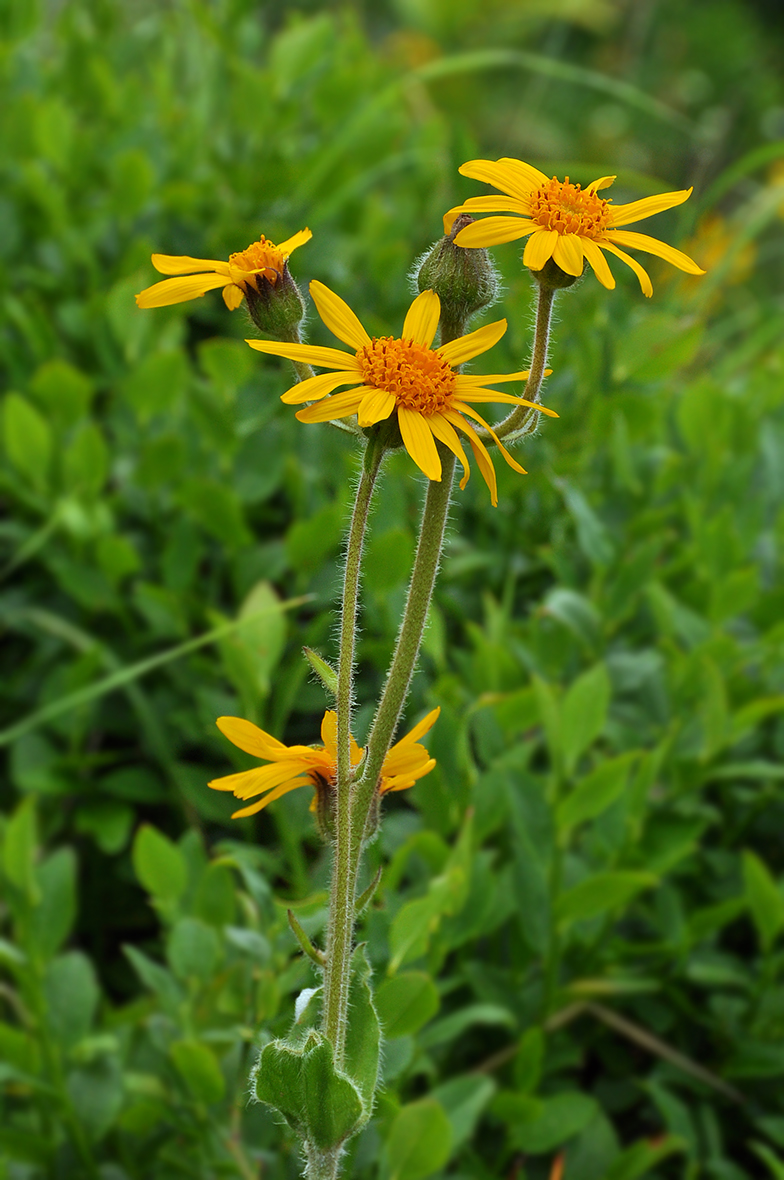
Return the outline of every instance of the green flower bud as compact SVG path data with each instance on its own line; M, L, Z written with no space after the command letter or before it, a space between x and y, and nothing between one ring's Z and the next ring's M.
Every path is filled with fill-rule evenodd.
M245 294L251 318L261 331L282 340L299 340L298 330L305 313L305 304L298 287L291 275L287 260L273 283L262 273L255 275L255 285L249 282L245 284Z
M530 270L530 272L541 287L551 290L565 289L576 283L581 276L575 276L563 271L551 257L540 271Z
M420 262L415 278L420 292L431 288L440 297L442 308L442 323L462 323L494 301L498 292L498 275L485 248L465 248L455 245L454 239L458 232L474 220L469 214L463 214L457 217L449 234L436 242Z

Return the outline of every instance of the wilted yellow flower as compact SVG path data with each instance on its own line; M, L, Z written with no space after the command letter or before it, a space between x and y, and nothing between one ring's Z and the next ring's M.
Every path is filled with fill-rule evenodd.
M167 279L157 283L136 295L136 304L142 308L153 308L184 302L204 295L207 291L222 287L224 302L230 310L237 309L248 292L248 287L259 293L259 276L274 286L285 273L288 258L294 250L311 239L312 232L306 228L277 246L263 236L245 250L231 254L228 262L182 256L152 255L152 264L160 273L179 277Z
M232 792L240 800L262 795L260 800L234 813L232 819L252 815L287 793L305 785L314 786L316 793L311 807L314 811L318 793L334 790L337 767L337 714L327 709L321 725L322 746L286 746L247 720L233 717L220 717L216 723L223 734L238 748L270 764L216 779L207 784L213 789ZM379 787L380 795L407 789L433 769L437 763L418 741L433 727L441 709L435 708L388 752L382 766ZM351 736L351 767L357 767L365 754Z
M429 480L441 481L442 465L435 442L437 438L456 455L465 470L460 486L464 487L471 471L456 429L466 435L495 505L497 501L497 484L493 465L486 447L464 415L476 420L491 434L508 464L520 473L526 473L503 446L488 423L466 403L503 402L527 406L556 418L556 412L518 397L485 387L489 384L527 379L528 372L485 375L457 374L455 367L490 349L506 331L507 322L503 319L434 349L432 345L439 322L440 300L433 291L425 291L414 300L404 321L402 337L371 338L348 305L323 284L313 280L309 288L323 322L338 338L357 350L352 354L336 349L309 345L250 340L246 342L257 350L336 371L309 378L289 390L281 399L287 403L318 402L299 411L296 416L302 422L323 422L357 414L360 427L371 426L396 414L404 447ZM352 385L356 388L333 394L340 385Z
M567 275L581 276L585 260L589 263L604 287L613 289L616 283L602 250L617 256L636 273L645 296L652 296L652 282L641 264L618 247L628 246L660 257L689 274L700 275L705 273L693 260L679 250L646 235L618 228L683 203L690 196L692 189L652 196L616 207L596 194L613 183L615 176L600 177L582 190L581 185L549 178L529 164L507 157L497 161L475 160L461 165L460 174L490 183L509 196L477 196L450 210L443 219L447 234L459 213L510 211L518 216L491 216L464 227L454 240L461 247L485 247L528 237L522 263L534 271L540 271L551 258Z

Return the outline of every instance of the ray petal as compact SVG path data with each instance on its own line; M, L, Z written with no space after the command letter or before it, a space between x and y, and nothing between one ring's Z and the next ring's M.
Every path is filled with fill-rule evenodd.
M341 385L355 383L359 383L362 379L358 369L330 372L309 378L293 387L280 397L285 404L297 404L319 400L331 393Z
M432 710L419 722L393 747L393 751L398 748L407 744L416 742L432 729L440 714L441 708L437 707Z
M688 199L694 188L687 189L648 197L623 205L611 207L611 226L617 226L625 225L651 216L667 209L680 205Z
M526 380L530 377L530 372L526 370L507 374L458 374L456 379L457 387L466 389L473 386L479 387L501 383Z
M305 344L260 340L245 340L248 345L258 351L296 361L304 361L319 367L345 371L357 366L356 356L333 348Z
M380 791L381 794L408 789L413 786L416 782L430 772L437 764L435 759L429 759L418 768L415 772L406 775L402 774L391 778L382 784Z
M222 292L224 303L229 310L236 310L240 305L245 297L244 289L233 283L225 285Z
M367 387L362 386L349 390L343 391L298 411L295 416L300 422L311 423L333 421L353 414L357 412L364 396L369 391Z
M560 234L553 250L553 261L566 273L578 277L582 275L584 258L581 238L575 234Z
M591 182L584 191L587 193L595 193L604 189L612 185L617 178L614 174L613 176L605 176Z
M648 274L642 266L631 256L609 242L605 240L601 242L601 249L609 251L620 259L634 271L638 278L643 294L647 297L651 297L653 293L653 288L652 283Z
M312 233L307 227L277 245L277 249L284 255L288 257L298 248L312 238Z
M233 819L246 817L257 813L279 798L293 790L309 784L307 779L296 779L284 783L255 803L246 808L241 809L233 813L231 817Z
M257 757L269 760L278 757L283 753L288 752L288 747L249 721L242 718L230 716L220 716L215 723L223 735L236 746L245 752Z
M425 290L413 301L405 318L402 333L403 339L412 339L417 343L429 348L435 336L438 326L440 315L440 300L435 291Z
M520 183L530 191L536 190L551 179L538 169L528 163L515 158L501 157L498 162L508 167L519 179Z
M323 717L321 727L321 739L323 743L326 754L334 761L337 756L337 715L335 711L331 710L326 710Z
M538 227L534 222L518 217L488 217L468 225L458 232L454 240L456 245L466 248L488 247L516 240L534 232Z
M467 414L481 424L488 432L492 437L498 448L508 465L521 474L527 474L527 472L513 457L505 447L495 432L492 426L488 423L475 411L463 404L456 403L455 407L462 414Z
M450 365L455 366L467 361L491 348L502 338L507 328L506 318L493 323L486 325L468 334L441 346L437 351L439 355L448 361Z
M398 410L398 418L402 439L407 451L416 464L430 480L441 481L442 467L432 432L425 418L419 413L401 406Z
M444 215L443 222L445 234L449 234L457 216L463 213L492 213L510 211L527 217L529 213L529 204L510 196L488 195L468 198L465 202L451 209Z
M166 279L151 286L135 296L137 306L141 308L152 308L172 305L200 297L210 290L225 286L229 280L223 274L200 274Z
M547 230L539 229L527 242L523 256L523 264L534 271L541 270L552 256L559 236L557 230Z
M474 429L457 411L445 411L444 416L455 426L467 435L477 464L490 492L492 505L497 507L497 477L489 453Z
M707 273L697 266L695 262L684 253L658 240L643 234L622 230L608 230L603 238L598 240L601 246L606 242L617 243L642 250L666 260L681 270L694 275L702 275Z
M317 280L313 280L308 287L321 318L328 328L341 340L357 351L372 343L370 337L355 314L345 301Z
M463 468L464 473L459 485L461 490L465 488L470 476L470 469L465 452L455 431L442 414L434 414L428 417L428 424L434 436L450 449L460 462ZM401 741L406 742L408 736Z
M229 265L226 261L206 259L199 259L188 256L170 256L162 254L153 254L151 258L152 264L159 273L170 275L185 275L200 271L212 271L229 276Z
M358 409L358 425L364 428L372 425L389 417L396 405L396 398L391 392L374 388L366 393Z
M459 171L462 175L485 182L521 200L525 200L530 192L547 182L547 177L531 166L511 158L504 158L498 161L476 160L467 162L460 166Z
M593 240L583 239L583 246L586 258L600 283L606 288L611 290L615 288L616 282L608 263L600 247Z

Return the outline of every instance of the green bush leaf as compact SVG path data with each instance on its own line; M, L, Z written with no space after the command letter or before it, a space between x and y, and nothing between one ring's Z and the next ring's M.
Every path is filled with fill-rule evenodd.
M385 980L375 993L375 1003L385 1038L390 1040L416 1032L436 1014L440 1005L439 994L433 981L425 972L409 971Z
M594 918L607 911L624 907L636 894L657 884L659 879L652 874L639 871L619 871L598 873L562 894L557 901L556 911L559 922L568 923Z
M195 1040L185 1039L172 1043L169 1052L177 1070L194 1098L206 1104L211 1104L221 1101L225 1093L225 1080L214 1054L204 1043Z
M512 1136L515 1147L533 1154L547 1153L561 1146L578 1133L596 1116L598 1109L596 1101L591 1097L575 1092L568 1092L537 1101L530 1111L530 1117L512 1127Z
M381 1030L369 983L370 968L365 957L364 950L360 948L355 953L349 992L349 1017L346 1035L344 1068L359 1090L365 1111L368 1115L372 1109L378 1079Z
M3 848L3 868L8 880L25 894L28 901L34 904L40 899L40 893L36 879L34 861L37 845L36 804L34 795L21 800L6 827Z
M605 664L599 663L576 679L567 692L562 703L561 716L561 738L564 768L567 774L571 774L580 756L600 734L605 726L611 693L610 679Z
M581 780L559 805L556 815L556 822L560 832L565 833L587 820L595 818L604 812L625 790L628 779L631 764L637 756L636 752L630 752L601 763L595 770Z
M135 838L132 853L134 868L141 884L157 900L165 902L175 902L183 895L187 882L187 871L185 861L178 847L163 834L149 824L143 824L139 829Z
M784 926L784 898L769 870L762 860L752 850L744 850L742 859L745 888L747 902L764 951L768 952Z
M76 917L77 904L76 889L76 856L72 848L61 848L50 856L37 870L37 880L40 891L40 901L31 915L30 931L32 942L43 959L48 960L56 953L70 932Z
M3 430L6 453L11 463L22 476L39 491L44 491L48 486L52 447L51 431L46 420L31 403L16 392L7 394L3 406Z
M452 1154L473 1136L476 1126L483 1111L494 1095L497 1086L492 1078L480 1075L464 1075L449 1080L433 1090L430 1096L442 1105L448 1117L452 1131L452 1141L451 1148Z
M167 958L174 973L180 980L185 981L192 978L206 982L214 974L221 957L221 947L218 937L213 928L196 918L185 917L177 922L170 933L167 949Z
M48 965L44 980L44 989L46 1000L47 1021L54 1038L65 1048L71 1047L88 1034L99 999L99 990L92 964L85 954L77 951L71 951L56 958Z
M392 1123L386 1145L386 1154L390 1172L390 1180L423 1180L444 1166L450 1155L452 1144L452 1128L448 1117L441 1104L432 1098L426 1098L402 1107Z

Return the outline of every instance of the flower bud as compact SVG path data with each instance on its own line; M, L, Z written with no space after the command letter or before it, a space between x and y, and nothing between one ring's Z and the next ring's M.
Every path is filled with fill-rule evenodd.
M284 341L299 340L298 328L305 314L305 304L298 287L291 275L286 260L282 270L276 274L274 282L269 280L263 272L254 276L255 283L247 282L244 287L248 308L253 322L263 332Z
M551 257L539 271L530 270L530 272L541 287L553 291L568 288L578 281L581 276L575 276L563 271Z
M474 220L469 214L462 214L456 218L449 234L435 243L420 263L416 278L419 292L432 288L441 300L443 319L449 322L464 322L470 317L493 302L498 292L498 276L485 248L465 248L455 245L454 240L457 233Z

